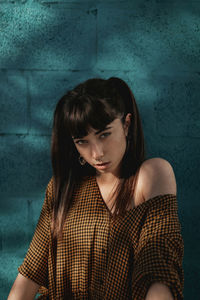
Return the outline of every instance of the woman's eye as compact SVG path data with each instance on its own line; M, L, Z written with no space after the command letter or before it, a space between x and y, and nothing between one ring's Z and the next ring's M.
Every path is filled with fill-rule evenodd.
M105 132L107 133L104 133L99 137L104 138L110 135L112 133L109 132Z
M81 145L87 142L88 141L83 140L79 140L75 142L76 144Z

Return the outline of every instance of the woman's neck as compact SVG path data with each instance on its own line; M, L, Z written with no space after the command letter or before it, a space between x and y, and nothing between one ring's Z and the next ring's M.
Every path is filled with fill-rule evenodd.
M98 183L106 185L114 185L112 184L120 181L118 180L120 180L118 176L117 176L112 173L98 174L97 172L96 176L96 180L97 178Z

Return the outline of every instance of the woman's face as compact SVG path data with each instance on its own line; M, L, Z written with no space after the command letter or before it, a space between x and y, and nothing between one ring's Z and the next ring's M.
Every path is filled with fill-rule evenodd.
M119 168L126 149L126 136L128 133L128 128L130 124L130 118L131 114L127 114L126 119L124 124L122 124L121 120L117 118L114 121L107 125L105 129L101 131L97 131L92 128L87 136L80 138L73 138L76 147L79 153L90 165L96 169L98 174L110 172L117 176L119 172Z

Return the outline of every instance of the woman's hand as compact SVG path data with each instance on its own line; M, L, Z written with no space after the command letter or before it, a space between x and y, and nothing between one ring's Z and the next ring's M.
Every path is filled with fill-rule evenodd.
M7 300L25 300L23 299L30 300L34 300L36 294L40 286L41 285L39 285L30 279L29 279L25 277L20 274L19 273L12 287L9 295Z
M174 299L170 290L167 286L161 283L157 282L154 282L150 287L147 293L145 300L174 300Z

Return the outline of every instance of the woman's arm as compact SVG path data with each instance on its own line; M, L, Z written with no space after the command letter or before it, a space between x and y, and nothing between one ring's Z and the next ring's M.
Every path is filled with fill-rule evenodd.
M163 194L168 193L176 194L176 181L173 170L170 164L165 160L158 158L148 160L145 165L145 170L148 178L151 178L151 180L148 180L143 190L144 192L144 196L147 199L159 194ZM158 282L154 282L150 287L147 293L145 300L174 300L174 299L168 286Z
M135 259L132 282L132 299L158 300L172 300L178 299L183 300L184 273L182 265L184 250L184 244L181 232L181 226L178 215L178 206L176 194L176 179L171 165L166 160L159 158L153 158L144 162L141 168L142 180L142 192L143 198L148 203L142 207L145 213L141 220L141 230L137 246L135 248Z
M140 173L141 187L143 199L147 200L161 194L172 194L176 195L177 193L177 188L175 175L173 169L171 165L167 160L160 158L152 158L147 160L142 164Z
M25 277L19 273L12 287L9 295L7 300L25 300L23 299L30 300L34 300L35 295L36 295L40 285L39 285L30 279L29 279Z
M150 287L145 298L145 300L174 300L174 299L170 290L167 286L163 284L158 282L159 283L155 282L157 283L153 283Z

